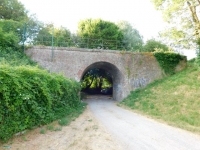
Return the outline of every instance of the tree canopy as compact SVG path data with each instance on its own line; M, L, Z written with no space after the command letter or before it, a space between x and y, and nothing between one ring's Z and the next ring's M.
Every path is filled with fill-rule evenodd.
M87 41L88 43L87 47L90 48L98 48L96 47L103 48L112 49L116 49L116 45L120 44L123 38L123 34L122 33L117 25L111 22L102 20L103 19L87 19L79 22L78 27L78 31L77 33L79 37L84 38L91 41Z
M160 49L158 50L162 49L164 51L168 51L169 50L168 46L159 41L156 41L155 39L152 39L148 40L144 46L142 51L145 52L153 52L157 50L155 49Z
M117 23L118 27L119 27L123 34L123 40L124 46L126 50L137 51L141 51L143 43L143 39L138 30L133 28L130 23L129 23L126 21L121 21Z
M28 12L25 8L24 5L17 0L0 0L0 19L7 19L7 20L11 19L15 21L20 21L28 19Z
M52 39L53 41L53 45L56 46L69 46L66 44L71 44L67 42L70 42L71 34L71 33L68 29L61 26L60 28L55 28L53 24L43 24L41 27L39 32L38 33L38 34L34 40L37 44L39 44L47 46L51 46L52 44ZM52 38L53 35L53 40Z
M177 43L174 44L181 44L186 47L187 47L191 46L196 39L200 38L200 27L199 12L198 12L200 8L200 0L151 0L154 4L157 9L162 11L163 13L164 18L169 24L170 22L170 28L165 31L161 35L169 38L169 40L171 39Z
M1 42L1 46L7 46L15 48L19 47L19 45L21 45L26 42L27 43L33 40L39 31L40 29L41 24L34 15L28 15L28 12L22 3L21 3L17 0L0 0L0 26Z
M2 47L10 47L14 48L18 47L18 44L21 40L20 28L23 26L18 22L10 20L0 20L0 42L1 40L0 45Z

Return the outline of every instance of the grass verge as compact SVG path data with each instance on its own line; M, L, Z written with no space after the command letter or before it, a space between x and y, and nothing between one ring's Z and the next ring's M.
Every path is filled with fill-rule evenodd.
M119 104L123 106L127 106L132 109L136 110L144 114L152 117L158 119L162 120L171 125L191 131L200 134L200 72L198 68L193 64L189 63L187 68L183 71L174 75L161 80L156 81L150 84L146 88L135 90L137 91L132 91L130 95Z

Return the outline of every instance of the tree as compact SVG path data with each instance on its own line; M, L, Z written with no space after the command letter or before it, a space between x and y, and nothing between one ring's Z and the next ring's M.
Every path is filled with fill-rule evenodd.
M28 12L25 8L24 5L17 0L0 0L0 19L7 19L7 20L11 19L15 21L19 21L26 20L28 17Z
M2 28L0 28L0 39L1 43L0 41L0 47L6 48L4 47L10 47L14 48L18 47L18 44L19 40L17 36L12 32L8 32L2 31Z
M35 15L30 15L26 20L22 21L23 25L23 27L22 31L21 31L26 41L26 43L32 43L34 39L38 34L42 27L43 23L39 21Z
M169 24L170 22L170 28L165 31L161 35L169 38L169 40L171 39L177 43L174 44L181 44L185 47L189 47L193 45L194 41L200 38L200 23L199 16L197 13L197 9L199 9L200 7L200 0L151 0L154 4L157 9L162 11L163 13L164 18Z
M71 42L71 32L67 29L63 27L57 28L55 28L53 24L43 24L41 27L41 28L38 34L34 40L35 44L40 45L51 46L53 41L53 45L56 46L68 46ZM53 36L53 40L52 38Z
M54 27L53 24L43 24L40 29L40 31L39 31L37 36L34 38L34 44L38 45L51 46L52 44L52 36Z
M22 23L16 21L10 20L0 20L0 42L1 40L0 45L2 47L11 47L15 49L15 48L19 47L19 43L21 42L21 34L20 30L21 30L23 26Z
M35 37L39 31L41 24L34 15L28 15L28 12L22 3L21 3L17 0L0 0L0 16L1 24L4 24L3 27L2 31L6 32L10 32L12 31L18 39L18 44L26 43L31 42Z
M154 40L156 39L151 39L149 40L148 40L144 46L142 51L145 52L153 52L157 49L162 49L164 51L168 51L169 50L168 46L159 41Z
M126 50L137 51L141 51L143 45L143 41L142 37L139 32L138 30L134 29L131 25L131 24L126 21L121 21L117 23L118 27L119 27L123 34L123 40L124 46Z
M123 38L123 34L122 33L117 25L111 22L102 20L100 19L87 19L79 22L78 27L78 36L83 39L85 40L81 42L84 43L79 47L98 48L110 49L114 49L118 48Z
M56 28L54 31L55 43L55 45L60 46L70 46L72 44L71 41L72 43L71 38L71 32L66 28L61 26L60 28Z

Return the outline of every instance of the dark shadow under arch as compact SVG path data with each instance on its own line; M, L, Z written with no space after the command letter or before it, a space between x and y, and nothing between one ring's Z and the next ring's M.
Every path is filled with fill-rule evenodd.
M109 73L112 79L113 88L113 92L112 93L113 99L117 100L120 99L118 95L120 94L119 90L120 90L122 89L118 87L121 87L122 82L123 78L122 80L122 75L119 69L114 65L108 62L100 61L101 62L96 62L90 65L86 68L82 74L81 79L81 81L85 73L92 69L96 68L98 69L102 69Z

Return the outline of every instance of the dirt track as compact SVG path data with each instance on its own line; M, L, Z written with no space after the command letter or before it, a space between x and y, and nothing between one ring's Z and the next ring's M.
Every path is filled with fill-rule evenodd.
M62 131L48 131L44 134L40 134L40 129L46 127L43 127L33 130L26 134L22 136L16 137L12 140L5 144L0 145L0 149L7 150L5 149L14 150L135 150L133 149L140 150L200 150L200 136L193 134L189 132L166 125L124 109L119 107L115 105L115 101L112 100L107 97L103 96L104 97L91 97L86 100L88 107L85 112L68 126L62 128Z
M89 108L87 108L84 112L84 113L79 116L76 120L70 123L70 125L62 127L62 131L51 131L47 130L45 134L41 134L40 131L42 129L46 129L46 127L44 126L36 129L29 132L24 135L16 137L12 140L11 139L8 143L2 144L0 142L0 150L123 150L120 145L114 139L111 134L109 134L105 128L98 122L92 114ZM57 121L52 124L55 128L57 125Z

